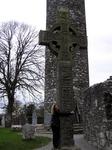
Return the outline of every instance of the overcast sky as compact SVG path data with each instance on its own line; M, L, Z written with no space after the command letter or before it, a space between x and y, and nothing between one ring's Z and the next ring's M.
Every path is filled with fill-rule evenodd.
M111 73L112 69L111 70L112 62L112 16L111 18L112 10L112 0L85 0L86 6L86 17L87 27L88 43L89 63L90 84L92 85L96 83L102 82L108 78L112 75ZM46 0L0 0L0 22L14 20L36 26L38 30L43 29L45 29L46 15Z

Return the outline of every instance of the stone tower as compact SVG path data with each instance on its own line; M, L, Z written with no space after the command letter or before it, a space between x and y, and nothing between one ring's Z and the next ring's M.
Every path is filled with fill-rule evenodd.
M84 0L47 0L47 19L46 28L49 29L56 21L56 17L57 9L60 7L65 7L69 9L71 23L75 28L76 31L79 36L79 37L83 36L85 37L85 41L87 41L86 31L85 9L85 5ZM81 108L83 101L83 91L84 89L89 87L89 82L88 63L88 59L87 42L86 42L85 46L82 47L72 48L73 60L73 79L74 99L74 107L76 103L76 102L81 111L82 108ZM46 49L45 60L45 123L46 125L49 121L49 112L51 104L53 100L56 100L56 57L52 54L50 52L48 48Z

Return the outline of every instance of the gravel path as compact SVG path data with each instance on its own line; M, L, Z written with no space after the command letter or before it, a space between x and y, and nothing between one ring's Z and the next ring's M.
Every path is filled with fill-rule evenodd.
M97 148L96 148L91 145L84 139L83 135L74 135L74 139L77 146L81 148L81 150L97 150Z
M97 150L97 148L96 148L91 145L85 140L84 141L83 135L74 135L75 144L80 148L82 149L80 150ZM36 150L51 150L53 146L52 147L52 142L50 142L47 146L35 149ZM51 137L52 139L52 135L50 134L41 134L39 135L44 136Z

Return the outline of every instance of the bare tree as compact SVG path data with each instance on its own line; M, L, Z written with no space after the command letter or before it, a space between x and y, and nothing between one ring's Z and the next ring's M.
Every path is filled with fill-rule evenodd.
M8 103L7 108L7 121L9 125L10 126L11 126L12 114L13 110L13 106L15 99L15 95L18 90L20 90L24 92L27 91L34 96L35 96L40 92L39 90L42 86L42 82L41 82L44 76L44 67L43 62L44 64L43 50L38 45L38 32L33 28L29 26L24 24L20 24L16 22L9 22L7 23L3 23L0 27L0 96L5 99L6 99Z

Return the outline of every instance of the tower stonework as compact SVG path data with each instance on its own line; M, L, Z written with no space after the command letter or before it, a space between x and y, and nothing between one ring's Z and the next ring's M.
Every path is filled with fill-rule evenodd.
M73 73L73 79L74 99L74 105L75 107L76 102L81 109L83 102L83 90L89 87L89 80L88 63L88 59L87 42L86 29L85 10L85 5L84 0L47 0L47 18L46 28L48 29L52 27L52 26L56 21L57 9L60 7L64 7L69 9L70 17L71 24L73 25L79 37L84 37L86 42L84 46L82 47L76 46L75 48L73 47L71 48L73 59L73 69L72 67ZM56 57L52 54L48 48L46 48L45 57L45 120L44 120L46 125L49 121L49 117L48 117L51 104L55 99L56 101L56 65L57 67Z

